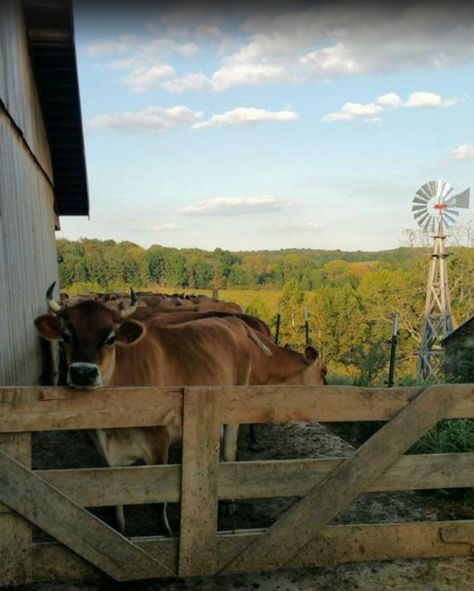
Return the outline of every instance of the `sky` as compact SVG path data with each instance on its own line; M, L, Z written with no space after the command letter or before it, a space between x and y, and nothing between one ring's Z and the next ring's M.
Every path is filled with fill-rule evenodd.
M133 10L75 2L76 42L91 210L90 217L62 218L59 237L128 240L147 247L153 244L210 249L218 247L234 250L305 248L379 250L399 247L403 230L416 227L410 205L417 189L430 179L444 179L460 191L473 184L474 160L474 3L405 2L386 4L296 2L270 2L257 11L251 4L165 2L137 5ZM462 212L460 220L473 219L474 197L471 212Z

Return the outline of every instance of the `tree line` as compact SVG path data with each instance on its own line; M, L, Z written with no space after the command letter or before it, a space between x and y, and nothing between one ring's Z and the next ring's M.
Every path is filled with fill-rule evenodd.
M349 252L336 250L288 249L276 251L234 252L217 248L211 252L198 249L183 249L155 246L145 249L131 242L117 242L110 240L83 239L76 241L61 239L57 242L61 286L67 288L74 284L93 284L104 290L119 284L140 285L153 285L165 289L207 289L214 288L257 289L261 288L280 289L290 281L295 281L302 290L311 290L327 282L325 264L335 260L357 263L380 261L389 263L400 255L408 259L412 249L403 249L399 251L365 252L361 251ZM357 278L357 268L353 268L348 280L354 282Z
M275 251L233 252L220 249L209 252L197 249L178 249L155 246L146 249L129 242L86 240L74 241L58 240L58 250L61 287L80 286L82 290L107 290L124 289L128 286L168 291L202 289L259 289L257 294L246 300L245 311L259 316L274 329L277 312L276 306L266 296L270 289L277 289L282 306L281 341L299 349L304 346L304 308L309 314L312 343L318 347L329 362L332 373L344 374L360 385L381 384L386 376L392 315L397 312L400 318L400 328L397 371L398 378L414 375L420 342L430 249L421 247L405 247L389 251L373 252L351 252L296 249ZM448 272L455 325L461 323L474 314L474 248L456 247L449 250L453 253L448 259Z

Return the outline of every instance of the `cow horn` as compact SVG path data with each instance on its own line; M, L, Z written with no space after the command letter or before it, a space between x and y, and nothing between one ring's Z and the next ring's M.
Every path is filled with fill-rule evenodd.
M119 310L119 315L121 319L125 319L129 317L136 311L137 307L137 298L135 292L134 294L133 288L130 288L130 305L126 308L121 307Z
M56 314L62 311L62 307L61 306L53 297L53 292L56 282L55 280L48 289L46 293L46 297L47 305L50 310Z

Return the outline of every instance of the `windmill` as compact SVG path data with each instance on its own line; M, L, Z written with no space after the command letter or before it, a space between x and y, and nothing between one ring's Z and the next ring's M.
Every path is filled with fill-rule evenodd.
M415 219L422 230L430 234L434 240L429 269L420 352L417 369L417 378L422 379L434 376L440 368L442 360L442 354L441 341L453 330L446 261L447 255L444 244L447 230L456 223L459 215L459 208L467 209L469 205L470 193L469 189L453 195L454 188L443 180L437 180L426 183L417 191L413 200L412 210Z

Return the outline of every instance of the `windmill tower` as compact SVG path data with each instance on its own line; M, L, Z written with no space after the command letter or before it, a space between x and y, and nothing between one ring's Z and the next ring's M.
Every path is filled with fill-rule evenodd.
M459 213L458 208L468 209L470 194L469 189L450 197L454 188L444 181L438 180L426 183L415 194L412 208L415 220L424 231L431 234L434 242L430 262L420 351L417 369L417 378L424 379L434 376L440 368L442 360L442 353L441 342L453 329L447 272L446 258L450 255L445 250L446 231L456 223Z

